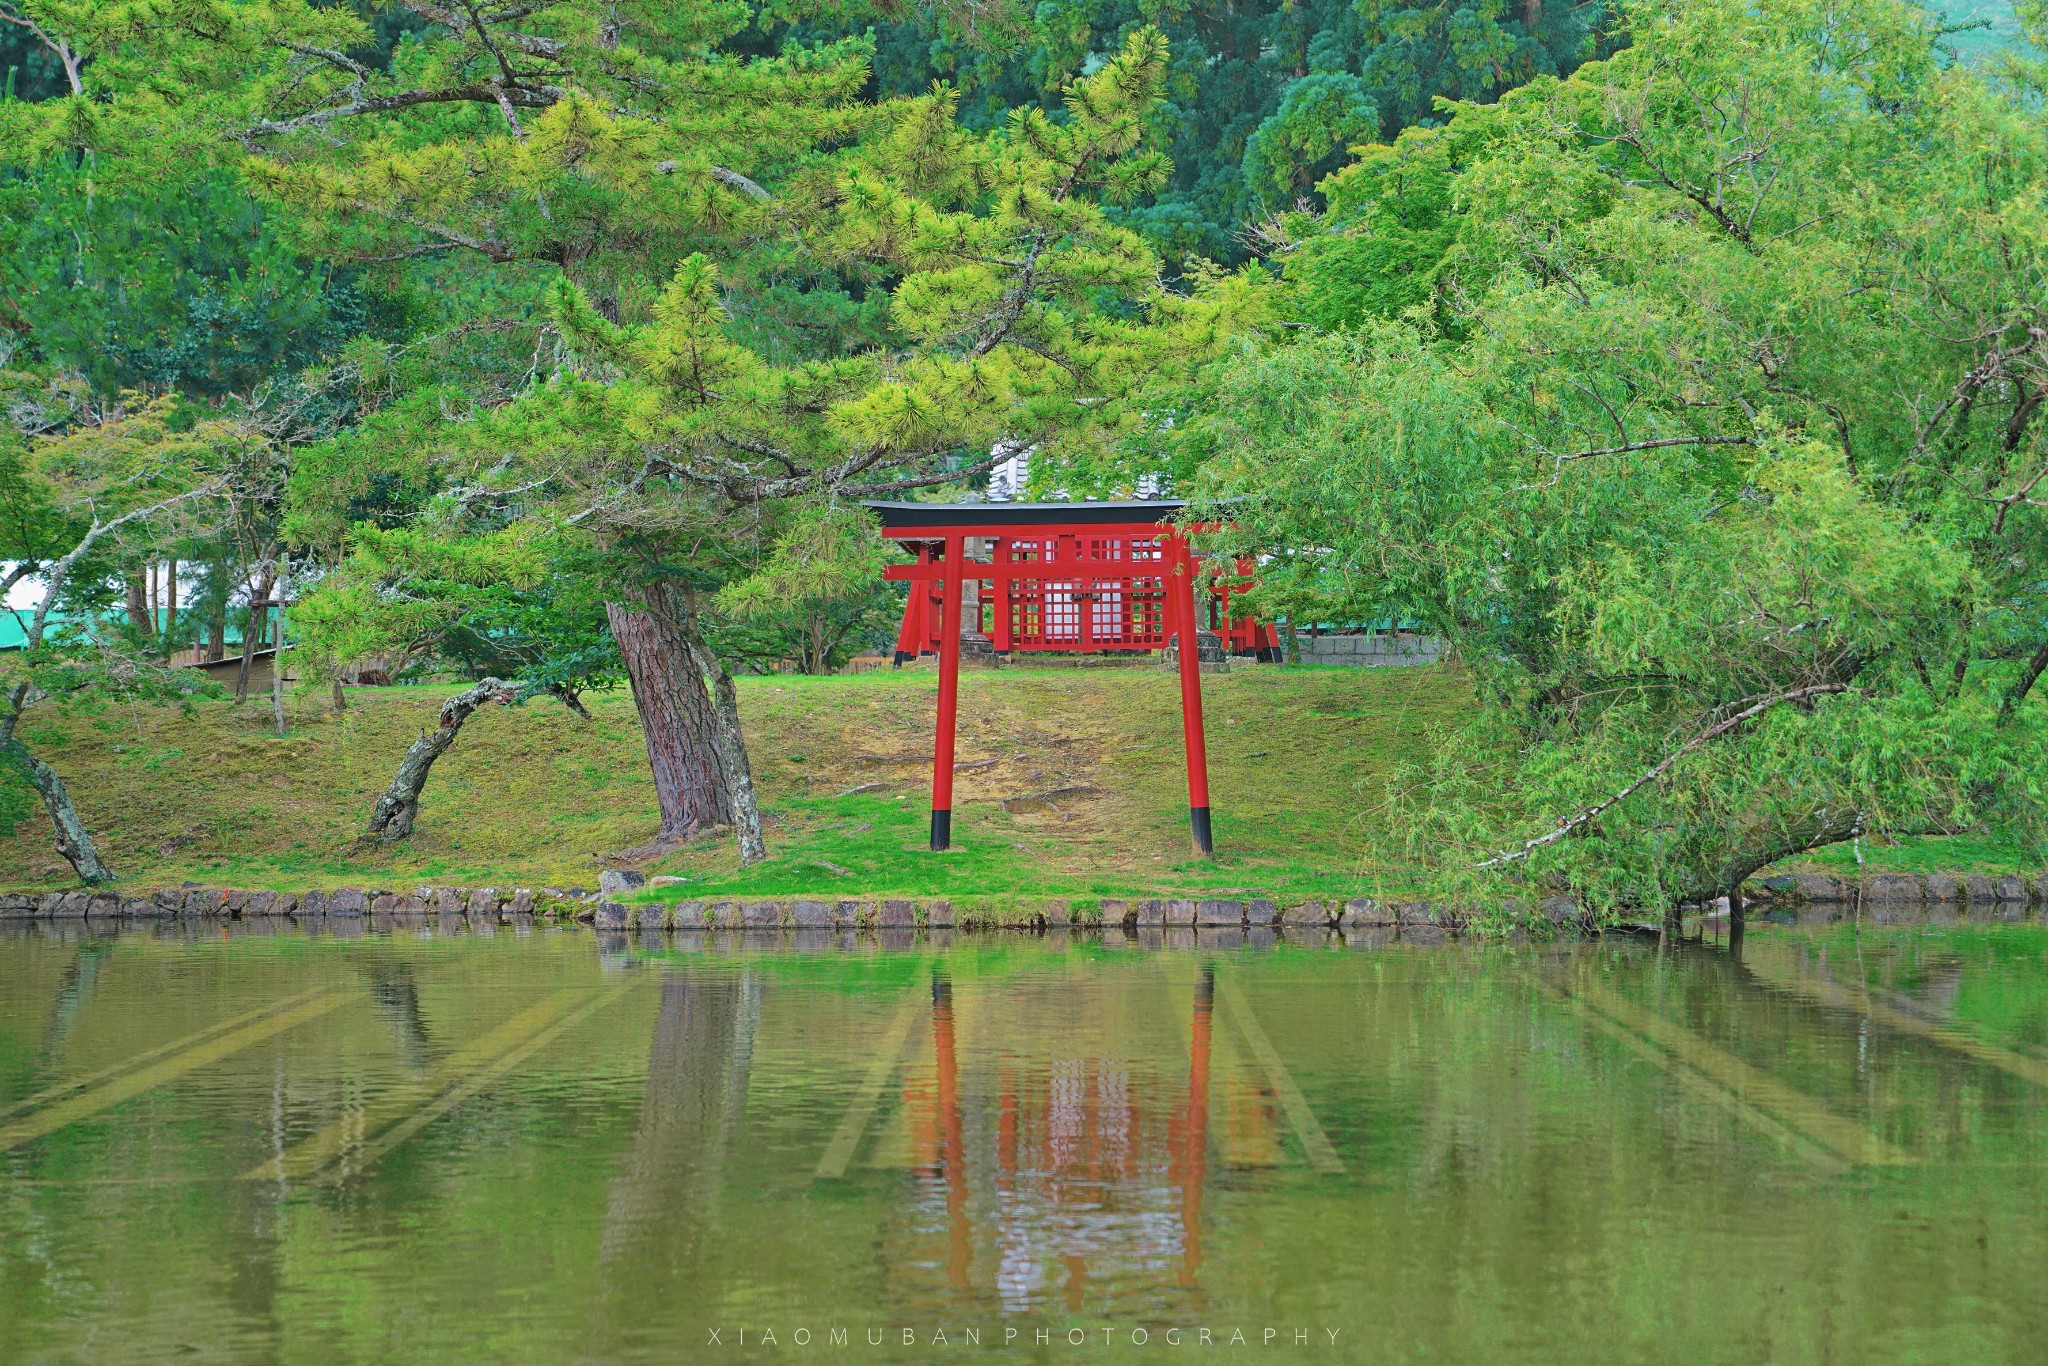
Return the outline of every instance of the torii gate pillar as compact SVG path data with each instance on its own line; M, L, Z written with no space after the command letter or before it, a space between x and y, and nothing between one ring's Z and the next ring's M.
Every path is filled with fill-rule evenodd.
M932 781L930 848L942 852L951 845L953 788L966 581L990 582L993 592L979 595L973 629L982 630L981 604L994 607L993 642L997 651L1111 652L1153 650L1176 642L1187 772L1190 831L1195 850L1204 857L1214 852L1198 649L1202 618L1193 584L1199 566L1187 539L1169 520L1183 504L1161 500L1129 503L962 504L868 503L881 516L883 535L916 546L917 563L889 567L886 577L912 585L897 645L898 663L928 650L938 655L939 681ZM1273 649L1270 626L1248 618L1232 623L1227 596L1244 588L1219 585L1213 591L1225 630L1249 652ZM965 552L969 537L992 541L992 560L970 563Z

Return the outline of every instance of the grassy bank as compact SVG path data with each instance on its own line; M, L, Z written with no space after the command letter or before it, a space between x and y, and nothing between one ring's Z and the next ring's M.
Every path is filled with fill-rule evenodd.
M1440 666L1384 670L1260 667L1204 679L1218 855L1213 863L1189 857L1177 683L1161 670L1007 670L963 677L953 853L925 851L936 678L928 669L828 678L743 678L739 689L774 857L742 873L727 838L711 838L645 866L725 894L981 894L1104 895L1237 888L1322 891L1357 885L1362 831L1378 780L1470 697L1461 675ZM204 703L193 716L143 709L45 727L27 737L58 764L123 882L281 888L438 882L592 886L605 857L649 840L659 826L638 725L624 692L593 698L588 722L548 700L479 714L433 773L415 838L395 851L358 849L353 841L402 753L450 689L356 689L340 714L319 694L293 698L286 737L271 734L268 705ZM17 887L64 886L70 879L39 816L0 841L0 883Z
M741 702L769 826L770 861L740 871L729 839L717 835L644 866L649 873L688 877L688 896L1115 896L1245 890L1304 896L1355 894L1370 877L1362 839L1384 777L1470 701L1465 677L1447 665L1392 669L1247 668L1205 679L1217 859L1189 856L1176 680L1160 670L971 672L963 677L954 852L934 856L925 849L936 678L927 668L847 677L741 679ZM415 838L394 850L357 848L355 838L399 758L450 688L356 689L340 714L318 693L292 698L287 736L273 735L268 704L205 703L192 715L144 708L37 728L26 737L58 764L124 884L292 889L423 884L592 886L606 857L649 841L659 826L637 720L624 692L593 698L588 721L547 700L479 714L435 770ZM1970 839L1863 846L1864 871L2022 871L2018 852ZM0 888L69 886L40 814L0 840ZM1855 872L1855 851L1844 845L1800 865L1837 875Z

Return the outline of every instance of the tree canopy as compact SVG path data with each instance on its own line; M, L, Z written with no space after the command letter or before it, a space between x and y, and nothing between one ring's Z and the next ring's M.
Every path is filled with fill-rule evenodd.
M1286 267L1293 307L1325 330L1290 345L1242 352L1185 402L1195 415L1174 455L1204 496L1236 517L1235 550L1303 549L1270 565L1265 592L1294 593L1340 615L1411 617L1451 639L1482 681L1483 711L1393 799L1390 854L1435 866L1445 886L1564 885L1613 905L1720 894L1787 853L1867 834L1992 829L2040 840L2043 726L2024 702L2048 657L2048 460L2043 197L2048 154L2030 91L1945 64L1929 14L1888 0L1845 6L1693 0L1631 7L1627 51L1370 150L1327 182L1329 214L1294 224L1301 245Z

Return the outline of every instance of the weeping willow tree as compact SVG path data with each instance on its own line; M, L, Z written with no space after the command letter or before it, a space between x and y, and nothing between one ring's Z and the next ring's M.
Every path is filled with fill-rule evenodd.
M1857 837L1979 831L2040 849L2048 715L2037 684L2048 661L2048 147L2030 68L1988 75L1946 65L1935 19L1895 0L1652 3L1630 7L1628 51L1366 152L1326 183L1330 213L1298 224L1304 268L1289 264L1288 295L1309 328L1296 344L1240 354L1185 400L1195 416L1172 455L1208 500L1231 500L1234 551L1290 550L1269 565L1268 590L1421 621L1455 643L1483 705L1388 798L1385 863L1426 868L1445 894L1496 898L1565 889L1600 907L1660 906L1727 893L1774 860Z

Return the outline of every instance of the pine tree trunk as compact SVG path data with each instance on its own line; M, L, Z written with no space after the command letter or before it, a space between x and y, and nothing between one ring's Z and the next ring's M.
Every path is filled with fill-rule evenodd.
M688 633L690 649L700 674L709 681L717 722L715 740L729 798L731 818L736 831L743 867L764 860L766 853L757 798L752 779L732 678L720 659L696 631L693 616Z
M451 747L464 723L478 709L492 700L506 706L517 698L516 687L497 678L488 678L448 700L441 706L437 730L423 733L409 747L387 791L376 801L366 834L390 845L409 837L413 831L420 799L434 762Z
M715 706L695 661L683 623L692 615L679 589L660 582L634 589L628 602L607 602L608 618L627 673L634 702L641 721L661 816L663 838L688 839L704 828L728 822L731 806L718 746L719 725Z
M88 886L112 883L116 876L99 857L93 839L60 777L53 768L31 754L16 741L9 746L42 798L55 828L57 850L73 867L80 881Z

